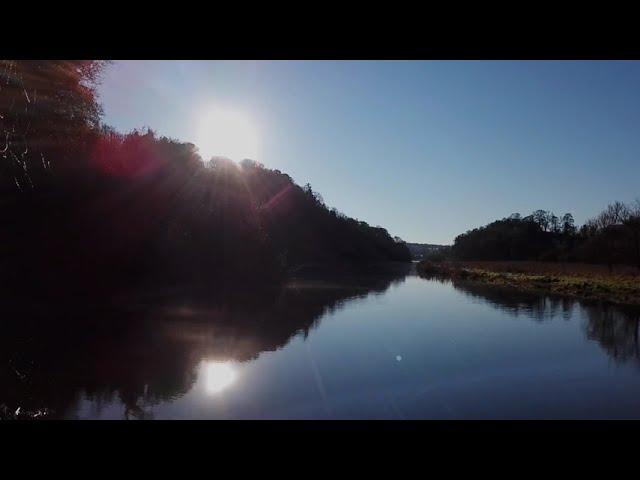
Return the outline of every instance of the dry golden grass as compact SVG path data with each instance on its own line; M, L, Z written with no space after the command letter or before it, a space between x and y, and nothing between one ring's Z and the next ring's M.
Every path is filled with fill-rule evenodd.
M526 261L472 261L468 262L454 262L454 264L468 268L472 268L497 272L522 273L546 275L568 275L586 277L607 277L618 276L634 278L640 278L640 273L636 267L625 265L614 265L611 270L605 265L599 265L579 263L546 262Z
M527 290L573 296L585 299L627 304L640 304L640 274L637 269L627 266L616 266L610 272L607 266L571 263L531 262L451 262L436 264L422 261L417 268L419 272L426 275L432 274L443 275L501 285Z

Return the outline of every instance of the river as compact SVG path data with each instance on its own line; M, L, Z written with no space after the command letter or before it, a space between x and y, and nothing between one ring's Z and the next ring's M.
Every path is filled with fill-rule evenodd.
M480 284L421 278L411 271L324 279L293 279L287 286L258 293L236 290L218 294L183 295L175 292L150 295L125 302L126 307L69 303L55 308L28 306L5 308L0 375L0 403L6 411L46 418L93 419L585 419L640 418L640 377L639 310L585 303L571 299L528 294Z

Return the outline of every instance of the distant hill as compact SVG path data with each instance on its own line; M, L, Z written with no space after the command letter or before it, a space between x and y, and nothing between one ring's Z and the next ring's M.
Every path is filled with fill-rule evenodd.
M440 251L448 247L445 245L432 244L410 243L406 243L407 246L411 255L412 259L420 259L424 258L428 254Z

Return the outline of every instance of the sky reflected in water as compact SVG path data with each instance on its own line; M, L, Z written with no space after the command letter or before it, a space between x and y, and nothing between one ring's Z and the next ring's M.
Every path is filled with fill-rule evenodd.
M207 393L213 395L220 393L232 385L237 379L238 373L234 367L230 362L203 362L199 376L204 378Z
M230 299L164 306L153 303L137 330L120 329L105 321L106 330L72 334L75 350L70 349L63 334L52 343L51 334L28 341L27 331L17 330L11 339L4 337L5 367L0 373L0 403L29 410L49 408L54 418L315 419L640 418L640 353L638 337L639 310L585 304L570 299L531 295L470 283L454 283L408 275L380 275L342 282L299 282L261 297ZM25 376L22 381L11 368Z

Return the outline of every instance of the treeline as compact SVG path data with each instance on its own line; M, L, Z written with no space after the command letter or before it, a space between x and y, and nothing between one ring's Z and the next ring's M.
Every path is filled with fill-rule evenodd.
M456 237L450 253L453 257L463 260L533 260L556 261L577 261L610 265L617 264L625 264L640 267L640 200L630 205L618 201L607 206L599 215L577 228L572 215L568 212L560 217L549 211L537 210L530 215L523 217L517 213L479 228L474 229Z
M407 246L391 237L386 230L347 217L328 207L310 186L298 187L288 175L246 159L239 165L222 157L203 161L195 145L157 136L152 130L120 133L101 123L101 109L95 93L105 62L85 61L1 61L0 66L0 203L0 210L5 226L1 234L0 266L5 285L32 288L37 284L65 288L71 284L92 288L148 279L195 281L206 279L277 279L300 264L317 263L355 266L366 262L410 259Z

